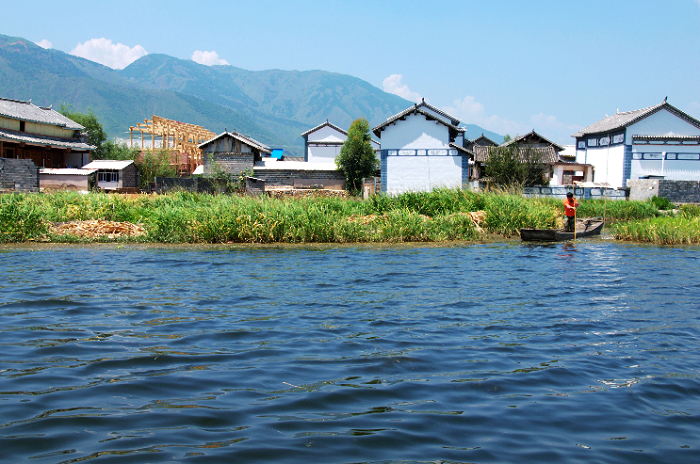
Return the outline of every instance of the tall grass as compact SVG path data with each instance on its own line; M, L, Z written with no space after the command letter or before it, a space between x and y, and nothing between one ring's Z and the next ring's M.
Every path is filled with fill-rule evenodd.
M676 217L661 217L639 221L617 224L616 229L615 237L619 239L628 241L645 242L667 245L692 244L700 244L700 216L686 217L683 214Z
M16 194L0 195L0 242L20 242L30 240L59 241L89 241L75 237L51 235L47 227L50 222L64 222L95 219L136 223L145 228L147 235L120 240L160 243L296 243L323 242L332 243L470 240L485 238L485 234L512 236L522 228L554 228L561 224L564 210L560 201L548 199L528 199L514 193L500 192L477 193L465 190L442 189L424 193L407 193L393 197L375 196L366 201L336 198L294 198L246 197L235 195L216 195L181 192L158 196L128 197L95 193L84 195L68 192L45 194ZM651 202L608 201L606 218L617 221L654 217L659 213ZM599 200L581 201L579 216L602 216L603 202ZM474 211L483 211L484 220L479 228L467 214ZM686 208L681 214L700 216L698 209Z

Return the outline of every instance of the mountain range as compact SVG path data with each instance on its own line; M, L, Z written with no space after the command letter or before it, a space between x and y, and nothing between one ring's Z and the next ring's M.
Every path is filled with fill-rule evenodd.
M286 71L280 70L250 71L231 66L207 66L161 54L151 54L141 57L122 70L115 70L97 63L53 49L44 49L28 40L0 35L0 97L21 100L32 100L36 105L58 107L64 103L79 111L93 110L110 137L129 137L128 128L154 115L199 125L216 133L229 129L248 135L271 147L284 149L287 155L303 156L303 140L299 134L327 120L347 129L355 118L365 116L374 127L413 103L383 91L356 77L323 71ZM503 137L474 125L465 124L467 138L476 138L482 133L500 143Z

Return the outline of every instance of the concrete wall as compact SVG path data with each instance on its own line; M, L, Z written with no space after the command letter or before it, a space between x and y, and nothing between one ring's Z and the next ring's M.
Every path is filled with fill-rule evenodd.
M96 179L96 172L89 175L54 174L40 173L40 187L45 190L72 190L87 191L90 187L90 178Z
M630 189L630 200L638 200L642 201L650 198L654 196L663 197L675 203L700 203L700 181L679 181L659 179L636 179L628 181L628 186Z
M18 191L35 192L39 192L39 169L31 159L12 159L0 158L0 189L5 189Z
M340 153L342 145L330 146L313 146L310 144L308 148L308 161L314 163L326 163L333 164L335 163L335 159Z
M462 188L462 156L413 156L387 156L386 163L386 193L391 195L412 191L430 191L438 187L455 188Z
M624 187L623 180L624 154L625 148L624 144L608 147L589 147L582 161L579 160L579 156L577 154L577 162L584 164L592 164L594 167L594 177L593 181L597 183L608 183L611 187L616 188Z

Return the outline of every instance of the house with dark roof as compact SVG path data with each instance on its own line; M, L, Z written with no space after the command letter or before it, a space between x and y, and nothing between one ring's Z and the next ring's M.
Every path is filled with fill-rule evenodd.
M270 156L272 152L271 148L252 138L234 131L232 132L225 131L212 139L198 145L203 152L203 170L204 174L211 174L217 168L230 174L237 174L254 167L255 163L262 161L263 156Z
M474 155L474 161L475 165L473 178L477 180L484 177L485 167L493 149L517 146L522 161L533 154L539 158L540 162L547 165L546 175L551 186L570 185L575 181L580 183L592 181L592 166L581 165L563 155L565 147L549 140L534 130L529 133L517 137L498 146L492 143L474 144L472 148Z
M671 105L664 99L662 103L642 109L625 112L617 112L598 121L572 135L576 140L576 158L578 163L591 164L595 167L595 183L606 183L615 188L626 187L629 180L654 178L671 180L700 181L700 121Z
M469 180L469 161L472 155L464 146L464 128L459 128L460 120L424 101L422 101L389 118L383 123L371 129L381 143L381 191L390 194L397 194L409 191L429 191L439 187L460 188Z
M30 159L40 168L63 168L70 167L79 168L86 164L90 161L90 152L97 148L85 142L81 136L84 127L57 112L50 107L42 107L34 105L31 101L23 101L0 98L0 157L12 159Z
M347 131L327 121L301 134L305 142L305 156L304 161L312 163L329 163L334 164L336 158L340 153L342 147L347 138ZM380 150L380 143L373 139L370 142L375 151Z

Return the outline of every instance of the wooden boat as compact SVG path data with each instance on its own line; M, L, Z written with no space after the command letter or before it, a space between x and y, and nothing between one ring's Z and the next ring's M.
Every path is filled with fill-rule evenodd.
M600 234L604 224L604 221L600 219L579 220L576 225L576 232L569 232L564 229L528 229L524 228L520 230L520 236L523 241L564 241Z

